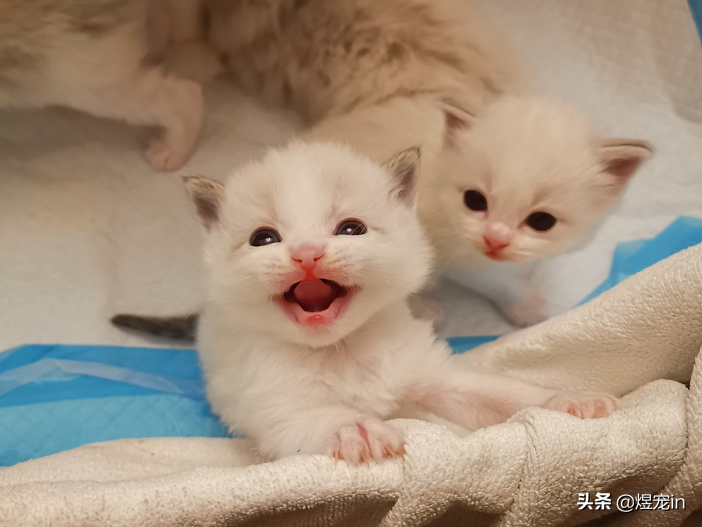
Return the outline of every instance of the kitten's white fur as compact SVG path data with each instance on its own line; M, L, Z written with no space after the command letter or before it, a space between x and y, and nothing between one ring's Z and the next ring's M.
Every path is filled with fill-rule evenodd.
M470 430L502 422L519 409L536 404L582 417L604 417L616 407L616 398L603 394L566 394L500 375L468 370L457 365L444 341L437 341L429 322L413 319L405 298L421 288L430 271L430 251L414 209L418 150L401 151L384 168L345 147L328 143L296 143L236 170L225 186L203 178L189 178L186 184L206 231L207 297L199 326L198 347L207 380L207 394L214 410L231 429L248 435L265 455L274 458L294 454L327 454L354 464L400 457L404 454L402 434L387 418L431 414ZM293 322L276 303L292 275L301 271L293 253L302 245L318 247L322 256L315 260L317 272L333 274L344 285L358 288L345 313L331 325L316 329ZM350 217L367 225L367 233L357 236L335 235L336 226ZM262 227L275 229L282 241L264 246L251 246L250 236Z
M40 107L52 105L65 106L88 112L97 116L121 119L133 124L165 127L165 136L150 145L147 156L154 168L171 171L182 165L194 147L202 121L203 107L202 89L198 83L168 75L149 61L149 46L147 42L147 23L151 20L148 0L113 0L97 4L90 0L0 0L0 107Z
M499 256L509 263L539 260L572 248L592 232L603 215L612 209L636 169L650 155L651 147L642 141L602 139L586 117L568 104L531 94L521 65L498 33L489 28L465 0L346 0L337 3L326 0L270 0L254 3L223 0L164 0L172 3L175 19L192 21L193 5L209 13L209 31L192 26L175 36L170 55L182 56L171 61L202 80L217 69L208 66L218 54L226 58L226 66L242 87L276 104L289 104L317 126L302 139L346 143L380 163L399 149L420 144L424 153L419 192L419 215L437 254L438 270L490 297L512 322L522 326L545 318L545 303L521 266L496 264L485 256L485 234L508 243ZM540 234L523 223L533 210L551 213L560 219L553 230ZM488 213L471 211L463 204L463 192L477 188L488 194ZM212 47L211 56L192 60L195 44L202 50L204 40ZM469 272L490 265L492 273ZM447 98L452 104L438 102Z

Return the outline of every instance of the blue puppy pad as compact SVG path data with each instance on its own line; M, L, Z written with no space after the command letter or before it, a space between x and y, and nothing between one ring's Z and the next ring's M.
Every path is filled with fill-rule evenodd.
M638 240L629 242L619 243L615 250L609 275L606 280L584 299L579 304L583 304L618 284L627 278L676 253L693 246L702 243L702 219L682 216L675 220L666 228L652 239Z
M212 413L204 397L204 388L196 353L192 350L178 350L96 346L28 345L0 353L0 466L6 466L95 442L126 438L182 436L228 437L227 430Z
M463 337L455 337L447 339L453 353L458 354L463 353L483 344L496 340L500 336L465 336Z

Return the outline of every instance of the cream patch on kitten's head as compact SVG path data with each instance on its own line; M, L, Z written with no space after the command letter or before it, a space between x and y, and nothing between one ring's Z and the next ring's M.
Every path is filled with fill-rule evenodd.
M345 147L330 143L295 143L283 149L270 151L261 162L254 162L236 171L225 186L204 178L188 178L187 187L207 232L206 257L209 267L209 301L230 313L236 325L305 345L322 346L338 342L391 302L400 301L423 286L430 269L430 250L414 210L418 149L402 151L383 167Z
M587 118L571 106L547 98L510 96L499 99L478 120L448 104L444 106L446 125L443 150L438 161L438 178L433 183L437 187L436 223L429 227L455 251L460 244L456 238L465 240L467 249L475 248L489 258L500 261L524 261L548 257L572 248L590 234L604 214L614 207L630 178L653 151L646 142L633 140L603 140Z

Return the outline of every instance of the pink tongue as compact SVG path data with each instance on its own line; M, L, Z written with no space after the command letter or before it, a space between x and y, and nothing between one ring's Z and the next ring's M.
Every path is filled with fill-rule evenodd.
M314 280L304 280L298 283L294 290L293 296L296 302L301 306L304 311L311 312L325 311L338 296L338 292L331 286L326 284L319 278Z

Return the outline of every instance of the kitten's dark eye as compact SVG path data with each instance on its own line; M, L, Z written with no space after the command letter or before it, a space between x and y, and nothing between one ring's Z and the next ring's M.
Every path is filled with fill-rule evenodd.
M361 222L357 220L346 220L341 222L338 226L336 230L335 235L361 235L366 233L367 229L365 225Z
M554 216L548 213L544 212L535 212L527 217L526 222L529 226L535 230L540 232L544 232L549 230L556 224L557 220Z
M476 190L469 190L464 193L464 202L466 206L470 209L474 211L486 211L488 207L486 197L480 192Z
M281 242L281 238L275 230L266 228L256 230L251 236L250 239L250 245L255 246L255 247L268 245Z

